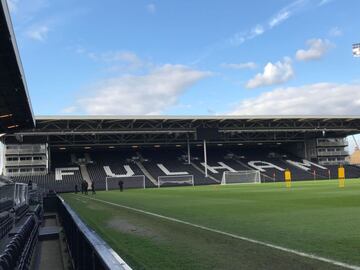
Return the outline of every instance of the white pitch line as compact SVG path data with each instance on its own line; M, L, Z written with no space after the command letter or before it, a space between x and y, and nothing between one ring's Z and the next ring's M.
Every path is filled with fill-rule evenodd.
M85 197L89 199L97 201L107 204L126 209L151 216L152 216L167 220L183 224L211 232L227 236L232 238L241 240L268 247L294 254L304 257L324 262L331 264L349 269L360 270L360 266L353 265L338 261L319 256L303 252L296 250L283 247L265 242L246 237L226 232L200 225L174 218L139 209L124 205L90 197ZM86 196L80 195L84 197Z

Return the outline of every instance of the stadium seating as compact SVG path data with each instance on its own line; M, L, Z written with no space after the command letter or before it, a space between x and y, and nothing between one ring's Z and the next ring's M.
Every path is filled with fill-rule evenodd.
M9 240L3 251L0 254L0 270L11 269L28 269L30 260L37 240L37 235L39 223L34 215L29 215L26 219L16 230L16 231Z
M207 148L207 154L208 174L219 182L221 181L224 171L227 171L231 169L235 171L249 170L250 168L245 166L239 162L236 161L228 156L229 152L225 149L213 148ZM196 148L192 150L192 161L196 166L200 168L204 171L205 169L204 165L203 150L202 148Z
M91 179L94 182L97 189L105 189L105 180L108 175L107 174L104 167L108 167L109 172L113 173L115 175L126 175L127 172L124 166L128 166L130 168L134 175L145 175L136 164L132 158L137 154L132 151L124 151L118 152L113 151L111 152L98 152L89 155L92 161L86 165ZM145 182L147 187L152 187L155 185L145 176Z
M39 175L14 177L15 181L24 183L28 183L30 180L34 183L35 183L40 187L50 190L53 190L57 192L64 192L73 191L76 183L79 187L82 180L82 177L79 171L73 171L74 175L64 175L62 180L58 182L55 178L55 173L53 172L48 173L50 174L44 175Z
M9 232L13 225L13 218L10 214L9 211L5 211L0 213L0 240Z
M15 214L16 218L16 222L17 221L23 218L27 212L29 207L27 204L21 204L23 205L15 206L14 209Z
M274 165L274 168L265 168L262 174L262 178L263 182L280 181L284 181L284 170L289 169L291 172L293 180L313 180L314 176L313 172L315 171L315 179L326 179L325 175L324 177L325 172L321 172L318 167L312 165L307 168L307 170L299 168L293 164L289 163L288 160L295 162L303 162L302 160L296 157L280 152L276 152L272 149L250 149L252 150L242 151L241 153L243 157L243 162L250 166L256 161L260 161L266 164ZM260 165L261 167L261 163L255 163ZM256 167L251 168L256 170Z
M42 203L37 203L30 206L28 205L27 201L36 202L36 198L32 198L32 196L39 197L34 193L41 192L34 188L29 194L27 189L17 189L20 187L24 187L24 185L20 185L8 184L0 188L0 196L1 196L11 202L9 205L9 210L3 211L0 212L0 270L17 269L30 269L30 263L38 238L38 228L39 228L42 216ZM14 196L15 190L21 190L21 196ZM30 200L23 200L19 198L27 198Z
M58 152L52 153L52 169L48 175L15 177L16 181L27 183L30 179L41 187L60 192L73 192L76 183L79 187L84 178L82 174L85 167L89 180L95 182L95 188L99 190L105 189L105 180L108 175L145 175L146 187L157 187L158 176L173 175L180 172L193 176L195 185L220 183L224 171L260 170L262 182L284 181L284 169L290 169L293 180L316 180L336 178L338 166L320 166L287 153L279 148L273 147L208 147L207 151L208 171L209 178L204 176L204 169L203 147L193 146L191 150L191 164L187 164L187 150L179 148L152 148L130 149L72 153L66 152ZM360 174L360 167L345 165L346 178L358 178ZM12 207L0 199L0 210Z
M39 187L58 192L66 192L73 191L76 183L79 187L83 179L80 172L79 167L77 164L72 163L71 156L67 153L56 153L52 159L52 168L50 173L46 175L36 175L13 177L18 182L27 183L31 180L32 182L37 184ZM55 168L73 168L75 169L70 171L69 175L62 175L61 180L57 180L55 170Z
M346 178L350 179L351 178L359 178L360 176L360 167L359 167L355 165L344 165L345 170L345 174ZM336 178L338 171L338 166L336 165L328 165L327 167L329 168L330 172L334 179L335 178Z
M210 179L206 179L201 171L195 169L192 165L187 163L184 157L185 153L183 151L175 149L146 149L141 151L141 155L144 161L143 162L144 167L149 171L152 176L156 179L160 176L175 176L174 172L181 176L190 175L194 176L194 182L196 185L211 184L216 183Z
M0 212L3 211L9 210L11 207L12 209L13 203L11 200L3 199L5 198L0 198Z

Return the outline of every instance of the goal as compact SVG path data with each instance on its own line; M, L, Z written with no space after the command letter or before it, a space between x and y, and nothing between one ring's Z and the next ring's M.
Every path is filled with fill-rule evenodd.
M14 201L15 205L29 204L28 203L28 184L20 183L15 183L14 188Z
M106 177L105 182L106 187L106 191L110 190L119 189L119 181L121 180L123 183L123 187L124 189L133 188L141 188L145 189L146 188L145 181L145 176L143 175L134 175L134 176L114 177Z
M158 187L160 187L164 185L169 186L187 185L191 185L194 186L194 176L192 175L173 175L171 176L158 176Z
M251 183L261 183L261 179L260 172L256 170L245 170L241 171L234 171L236 172L229 171L225 171L223 174L222 180L221 184L225 185L226 184L232 184Z

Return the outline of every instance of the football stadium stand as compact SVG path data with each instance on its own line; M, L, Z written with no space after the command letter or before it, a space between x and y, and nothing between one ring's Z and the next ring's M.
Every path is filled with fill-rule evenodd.
M53 157L52 161L52 165L53 169L47 174L31 175L25 175L13 177L16 182L27 183L31 180L33 183L37 183L40 187L45 188L49 190L54 190L58 192L73 191L76 184L80 187L83 178L81 174L79 165L76 163L72 163L70 159L70 155L63 153L59 153Z
M29 207L29 197L28 186L23 184L7 184L0 187L1 208L0 215L0 269L29 269L29 265L37 242L37 237L42 210L41 202L33 200L34 204Z
M56 151L51 153L51 167L48 174L14 176L13 181L24 183L34 182L40 187L58 192L73 192L76 184L80 190L81 181L93 182L97 190L106 190L106 179L114 179L115 183L110 188L118 188L117 182L121 180L125 183L125 188L144 188L142 179L145 179L145 188L159 187L159 179L164 179L164 186L192 185L192 178L195 185L220 184L224 173L251 170L259 171L261 176L261 183L284 181L284 173L286 169L291 170L293 181L304 180L317 180L337 178L338 165L324 165L301 158L275 147L256 147L224 146L208 147L207 152L207 164L205 164L202 147L194 145L191 149L190 164L186 150L175 147L144 147L133 149L126 148L119 150L87 150L70 152ZM360 168L354 165L345 164L346 178L360 178ZM205 165L207 169L208 176L205 175Z

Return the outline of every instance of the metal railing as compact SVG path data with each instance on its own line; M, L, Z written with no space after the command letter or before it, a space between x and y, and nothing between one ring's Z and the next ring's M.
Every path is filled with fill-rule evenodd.
M6 155L17 155L34 154L46 154L46 149L33 148L29 149L13 148L9 149L6 149Z
M47 160L22 160L18 161L6 161L6 166L37 166L42 165L46 166L47 164Z
M331 156L347 156L348 154L348 152L346 151L318 151L318 155L319 157L322 156L320 157L326 156L324 157Z
M326 139L328 140L318 139L317 142L317 146L348 146L348 141L346 139L338 138L336 139Z
M326 165L324 166L329 165L346 165L349 163L346 161L342 161L338 160L340 161L319 161L318 163L321 165Z
M11 172L7 171L6 174L7 176L11 177L28 176L41 176L49 174L45 171L41 171L37 172L36 171L26 172Z
M89 228L60 196L54 197L58 204L57 208L66 236L70 253L72 257L75 269L82 270L92 269L103 270L132 270L121 257L100 238L94 231Z
M345 147L348 146L348 142L346 141L336 141L332 142L318 142L317 145L319 147L337 147L341 146Z

